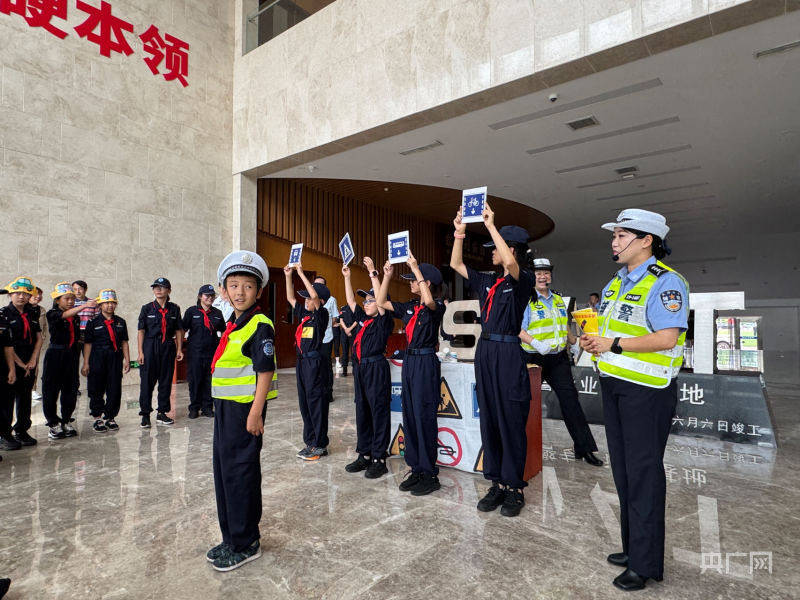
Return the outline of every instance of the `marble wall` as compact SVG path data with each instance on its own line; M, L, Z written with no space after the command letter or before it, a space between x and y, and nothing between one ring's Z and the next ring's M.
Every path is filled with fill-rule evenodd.
M58 280L86 279L93 295L104 287L116 287L121 299L119 310L134 330L138 307L150 298L149 284L159 275L167 276L173 283L173 298L183 306L193 302L199 285L213 280L220 258L231 249L233 233L231 151L234 0L111 0L112 13L132 23L135 32L124 34L134 53L128 56L113 52L110 58L101 57L98 45L78 36L74 29L87 17L74 0L67 1L67 20L53 19L52 23L69 34L63 41L40 27L30 27L20 14L0 14L0 71L3 77L0 104L0 278L3 284L19 273L29 275L47 294ZM188 87L152 74L142 59L147 56L138 37L152 24L190 44ZM100 0L88 0L89 5L100 6Z
M628 42L687 23L697 22L696 32L675 31L672 37L714 34L715 23L697 21L719 11L736 9L718 22L718 29L725 30L727 16L739 23L764 14L786 10L785 0L477 0L339 0L257 49L241 56L242 42L238 39L234 70L233 170L239 173L271 163L283 169L319 157L314 149L328 145L322 156L372 141L358 134L387 124L398 123L398 133L415 127L410 115L418 116L417 128L431 118L447 118L430 110L530 76L618 46L624 54ZM253 9L255 0L237 0L237 24ZM605 56L606 60L626 62L638 56ZM538 89L555 84L555 76L542 81ZM577 72L557 74L560 78L582 76ZM657 40L664 45L681 41L671 40ZM276 162L291 156L295 161ZM666 47L645 49L649 53Z

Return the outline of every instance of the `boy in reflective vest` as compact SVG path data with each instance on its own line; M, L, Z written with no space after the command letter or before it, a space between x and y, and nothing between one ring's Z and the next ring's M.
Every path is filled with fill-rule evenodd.
M663 457L677 403L676 378L683 360L683 346L688 322L689 285L684 278L658 260L671 253L664 239L669 230L663 215L640 209L625 209L616 220L601 227L612 232L612 259L623 266L603 291L599 313L600 335L582 335L580 343L592 356L600 372L605 429L612 471L620 502L620 522L623 551L607 556L608 562L626 569L612 583L625 591L643 589L649 577L659 582L663 578L666 482Z
M212 391L215 413L213 447L213 468L218 516L223 541L207 551L206 558L218 572L233 570L261 556L259 524L262 512L260 456L267 400L277 397L274 335L273 323L260 309L256 303L268 281L268 266L258 254L246 251L234 251L223 260L218 270L218 276L234 309L212 360Z

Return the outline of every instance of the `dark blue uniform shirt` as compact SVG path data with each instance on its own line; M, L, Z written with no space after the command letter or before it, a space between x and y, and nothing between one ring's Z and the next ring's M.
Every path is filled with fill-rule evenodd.
M300 349L304 353L320 350L326 332L329 319L329 313L323 306L315 311L309 311L305 309L303 302L299 301L295 305L293 313L298 327L304 318L309 317L302 326L301 342Z
M70 346L70 320L72 323L72 339L73 345L80 340L80 317L76 314L70 319L63 319L63 311L57 307L47 311L46 316L48 324L51 345Z
M10 330L14 351L21 361L25 362L29 361L33 353L36 342L37 333L41 332L39 321L32 305L26 304L24 309L24 313L28 320L29 324L29 329L26 336L23 319L18 310L10 302L8 305L0 309L0 314L5 320Z
M182 321L182 329L189 333L190 351L199 355L213 355L219 343L220 335L225 329L225 321L222 311L212 306L207 314L210 330L203 317L203 310L196 306L191 306L185 312Z
M435 300L436 306L434 311L424 306L419 310L413 330L413 336L407 348L415 349L436 347L438 340L438 333L446 308L441 300ZM409 321L414 317L415 311L420 305L419 301L410 301L404 303L392 302L394 317L401 320L406 328L406 337L408 340L408 329Z
M113 350L114 347L112 342L106 324L104 315L100 314L92 319L88 322L84 331L84 342L92 345L92 349L100 348ZM117 351L122 353L122 342L129 340L127 325L124 319L114 314L112 324L117 344Z
M154 338L160 341L162 340L162 316L160 312L160 306L155 300L142 306L138 320L138 330L145 330L145 338ZM177 304L167 301L164 307L167 311L166 316L166 342L175 336L176 331L182 329L181 320L181 311Z
M273 327L266 323L260 323L252 336L242 345L242 354L253 361L253 368L256 373L272 372L276 369L274 340L275 336ZM245 326L254 315L263 312L256 307L244 313L237 320L235 312L231 314L229 321L235 323L234 331L238 330Z
M467 266L469 284L472 290L478 293L481 311L482 332L506 335L518 336L525 308L530 299L534 280L532 274L520 268L519 280L515 280L511 275L507 275L495 289L490 312L487 298L492 288L498 282L498 277L492 274L484 274Z
M375 355L384 355L388 339L392 332L394 327L394 321L391 311L386 311L382 317L379 313L372 317L368 316L361 306L357 305L354 314L355 318L359 322L360 328L363 328L366 322L373 318L373 322L369 325L362 338L361 345L361 357L364 358ZM351 339L355 342L356 338L355 336ZM356 355L354 347L353 355Z

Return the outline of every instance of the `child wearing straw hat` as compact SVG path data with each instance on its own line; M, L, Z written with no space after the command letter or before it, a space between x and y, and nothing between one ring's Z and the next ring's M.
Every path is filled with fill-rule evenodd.
M87 377L90 414L94 420L93 429L97 434L120 429L115 420L120 410L122 378L123 373L128 373L130 369L129 339L126 321L114 313L119 302L114 289L102 289L96 301L101 313L88 322L84 331L84 338L82 374Z

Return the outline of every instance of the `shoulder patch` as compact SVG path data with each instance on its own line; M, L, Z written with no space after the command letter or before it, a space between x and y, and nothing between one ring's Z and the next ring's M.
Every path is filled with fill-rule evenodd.
M677 312L681 309L683 300L681 292L677 290L668 290L660 293L660 298L664 307L671 312Z
M612 289L608 289L604 294L605 297L607 298L613 296L614 292Z
M641 294L637 294L629 293L624 296L624 300L632 301L633 302L637 302L641 300Z
M648 266L647 271L657 277L659 277L669 272L669 270L659 266L656 264L652 264Z
M264 355L270 357L274 356L274 345L272 341L270 340L266 340L263 346L263 351Z

